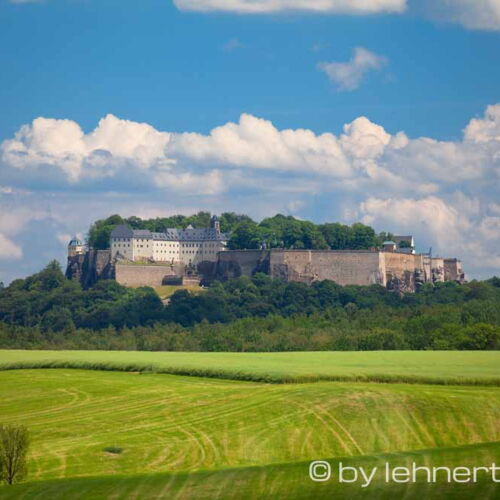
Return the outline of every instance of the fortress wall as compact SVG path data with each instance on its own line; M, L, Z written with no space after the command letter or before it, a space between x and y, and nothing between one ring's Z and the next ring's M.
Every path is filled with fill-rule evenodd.
M288 281L297 281L309 284L313 282L327 279L332 280L341 285L353 284L358 285L385 284L380 262L379 252L365 251L319 251L297 250L274 250L271 252L270 269L271 277L284 279Z
M460 281L464 279L461 263L461 261L455 258L448 258L444 260L444 265L445 281Z
M122 285L127 286L144 286L157 287L163 285L163 279L167 276L175 276L177 273L175 268L170 265L129 265L117 263L115 267L116 281Z
M257 272L269 273L269 258L270 252L266 250L236 250L234 251L226 251L218 253L218 260L215 274L215 278L219 280L225 280L242 276L251 276Z
M444 258L435 257L433 258L432 259L432 276L433 282L444 282L445 280L445 271Z
M424 270L423 256L419 254L409 254L394 252L382 252L381 257L383 261L383 266L385 274L385 281L387 285L392 280L396 280L402 283L397 287L403 291L415 291L415 270Z
M413 273L416 269L420 269L422 266L420 255L409 254L393 252L382 252L381 254L383 257L386 276L392 275L398 277L402 276L405 272L409 271Z

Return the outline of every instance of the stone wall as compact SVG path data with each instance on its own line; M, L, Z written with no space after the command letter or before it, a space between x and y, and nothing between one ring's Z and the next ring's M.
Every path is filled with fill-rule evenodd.
M175 265L133 265L116 263L115 268L116 281L122 285L127 286L143 286L158 287L164 284L165 281L174 277L183 275L184 270Z
M463 282L464 278L460 260L454 259L429 259L420 254L413 254L364 250L330 251L271 249L273 250L244 250L219 252L217 262L204 261L195 268L189 268L180 263L174 264L146 264L142 265L113 262L109 250L91 250L84 255L78 255L68 258L67 277L80 281L85 288L91 286L99 279L115 279L121 284L127 286L160 286L169 279L186 277L207 284L215 280L223 281L242 276L252 276L259 272L288 281L295 281L310 284L316 281L331 280L341 285L366 285L378 284L400 293L416 291L424 282L448 280Z
M212 279L225 280L241 276L251 276L257 272L264 272L274 278L311 284L315 281L331 280L341 285L366 285L378 284L399 292L413 291L424 282L431 279L430 269L424 269L424 257L419 254L413 254L364 250L332 251L297 250L286 250L275 249L264 251L259 250L247 251L229 251L221 253Z
M218 260L214 270L214 274L213 279L224 281L228 279L244 276L251 276L258 272L269 273L269 269L270 251L266 250L237 250L233 251L226 251L218 253Z
M380 253L373 251L322 251L300 250L272 250L270 260L270 273L272 277L279 278L289 281L297 281L307 283L328 279L342 285L352 284L357 285L385 284L380 264Z
M401 292L411 292L415 291L417 285L416 280L416 274L422 274L424 282L427 278L427 274L424 269L424 264L422 255L418 254L412 254L393 252L381 252L382 267L385 278L384 284L389 288Z
M435 283L440 282L444 282L445 280L445 272L444 259L439 257L436 257L432 258L432 281Z
M465 282L465 276L462 269L462 265L461 261L455 258L444 259L444 263L445 281L450 281Z

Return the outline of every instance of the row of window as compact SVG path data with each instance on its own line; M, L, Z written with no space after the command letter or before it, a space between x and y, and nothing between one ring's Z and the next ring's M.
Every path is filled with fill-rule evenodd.
M201 242L196 244L194 243L184 243L180 242L166 243L162 243L156 242L157 245L164 246L172 246L177 245L180 243L184 245L182 246L189 247L194 247L199 246L204 244L205 246L214 247L219 245L219 243L213 243ZM113 242L129 242L133 239L129 238L113 238ZM151 240L147 239L135 239L135 241L143 243L145 242L149 242Z

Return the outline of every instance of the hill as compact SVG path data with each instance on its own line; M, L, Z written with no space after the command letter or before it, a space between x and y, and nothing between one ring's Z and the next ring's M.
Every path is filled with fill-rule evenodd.
M340 461L346 464L381 467L387 460L392 466L414 462L433 466L488 465L500 458L500 391L495 387L472 387L332 382L278 385L147 373L52 369L0 371L0 413L4 423L22 422L30 428L33 437L29 482L12 487L0 487L0 498L260 498L271 495L277 498L329 498L340 495L363 499L367 494L357 485L339 487L335 481L320 485L311 482L308 476L309 461L328 458L334 465ZM378 479L370 488L370 497L391 498L403 495L408 498L465 498L472 493L478 498L494 498L499 490L484 478L478 485L428 485L421 481L415 485L387 485Z
M100 500L104 498L123 499L137 498L160 499L167 498L209 500L242 500L268 498L271 494L274 499L320 499L345 498L359 500L404 498L408 500L434 499L443 500L497 499L500 492L500 488L481 475L477 484L450 484L442 479L434 484L422 483L410 484L385 484L378 478L365 490L358 485L338 484L333 480L327 483L314 483L308 477L309 462L265 466L171 474L90 477L43 481L16 485L4 493L4 500L16 500L20 498L50 498L55 500L71 498L75 500ZM345 466L383 467L386 462L399 466L409 467L412 463L451 467L467 466L472 467L478 463L489 464L500 459L500 444L493 443L444 449L363 457L362 459L341 459ZM337 458L329 461L334 469L341 460Z

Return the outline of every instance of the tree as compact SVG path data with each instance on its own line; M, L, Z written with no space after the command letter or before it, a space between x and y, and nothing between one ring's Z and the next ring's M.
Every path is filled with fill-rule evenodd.
M339 223L326 223L319 226L318 225L319 229L323 235L327 243L332 250L341 250L349 248L349 243L351 230L348 225L343 225Z
M105 249L109 248L110 236L114 228L119 225L125 223L121 216L115 214L103 220L99 220L93 223L89 231L88 238L88 243L90 247L97 249Z
M244 221L235 228L228 243L228 247L235 250L240 249L259 249L262 243L262 234L258 226L252 222Z
M24 426L20 425L0 425L0 480L5 482L10 485L21 480L26 477L27 471L27 454L30 442L28 429Z
M233 212L226 212L221 214L220 219L219 217L222 232L229 233L233 231L241 222L245 222L254 223L254 222L249 216L241 214L237 214Z
M377 238L374 230L370 227L360 223L354 223L351 227L351 234L350 249L367 249L377 246Z

